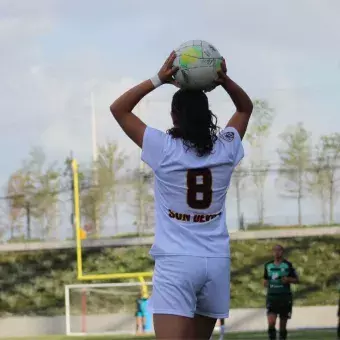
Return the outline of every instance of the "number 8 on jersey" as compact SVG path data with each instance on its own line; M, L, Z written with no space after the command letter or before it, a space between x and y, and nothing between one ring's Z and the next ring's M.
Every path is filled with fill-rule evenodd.
M191 169L187 171L187 203L190 208L195 209L199 209L201 210L209 208L212 201L212 176L211 171L207 168L202 168L200 169Z

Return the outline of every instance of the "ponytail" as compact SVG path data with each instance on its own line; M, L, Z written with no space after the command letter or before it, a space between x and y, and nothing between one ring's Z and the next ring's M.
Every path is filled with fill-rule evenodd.
M211 153L217 138L217 133L219 129L217 125L217 118L209 109L208 99L203 91L185 90L180 90L175 93L172 102L172 115L175 126L167 131L173 138L181 138L187 149L195 149L197 155L201 157Z

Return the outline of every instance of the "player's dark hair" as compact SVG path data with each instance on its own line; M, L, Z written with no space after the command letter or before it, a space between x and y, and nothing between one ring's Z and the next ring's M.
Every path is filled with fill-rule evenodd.
M273 250L275 247L279 247L282 251L284 251L284 247L282 245L278 244L277 244L273 246Z
M197 155L200 157L211 153L216 142L219 129L216 116L210 111L208 99L204 91L180 89L173 95L171 111L174 125L175 126L167 131L173 138L181 138L187 149L195 149Z

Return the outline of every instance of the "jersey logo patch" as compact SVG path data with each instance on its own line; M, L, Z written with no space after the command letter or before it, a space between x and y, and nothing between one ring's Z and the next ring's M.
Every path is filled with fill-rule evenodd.
M225 139L229 142L233 141L235 136L234 132L229 131L224 134Z
M277 273L273 273L271 276L272 280L275 280L279 278L279 274Z

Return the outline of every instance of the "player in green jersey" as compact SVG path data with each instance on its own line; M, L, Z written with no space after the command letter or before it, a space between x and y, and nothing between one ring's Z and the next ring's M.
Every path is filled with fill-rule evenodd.
M274 259L266 263L264 269L264 286L267 287L267 294L266 301L268 324L268 330L269 340L276 340L276 324L277 316L280 316L280 331L279 329L280 340L287 340L287 330L286 328L288 319L290 319L292 311L292 294L290 286L292 284L298 283L298 277L292 264L283 257L284 249L281 245L275 245L273 248Z

